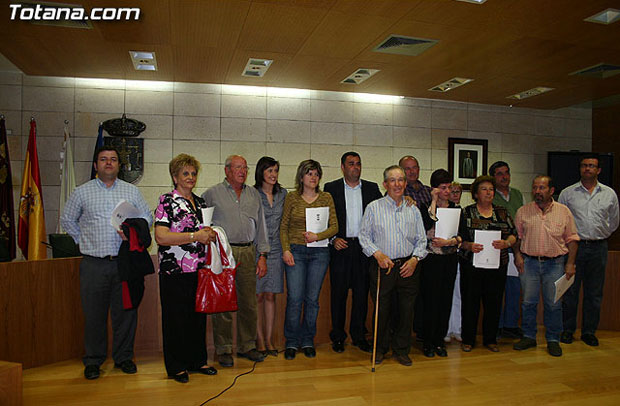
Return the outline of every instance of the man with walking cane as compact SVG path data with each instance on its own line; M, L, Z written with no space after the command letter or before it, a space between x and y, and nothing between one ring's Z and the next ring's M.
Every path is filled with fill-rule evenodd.
M408 206L403 199L406 182L405 173L401 167L394 165L385 169L383 185L387 192L386 196L373 202L368 205L363 217L359 235L359 240L365 255L374 257L376 261L370 267L370 286L371 294L375 301L375 324L373 354L374 364L381 364L391 345L396 361L405 366L410 366L412 362L408 355L411 344L411 333L414 307L414 303L419 290L419 272L415 272L419 261L426 256L426 237L422 219L419 210L414 206ZM388 328L391 302L390 298L393 293L398 293L398 302L399 322L391 338Z

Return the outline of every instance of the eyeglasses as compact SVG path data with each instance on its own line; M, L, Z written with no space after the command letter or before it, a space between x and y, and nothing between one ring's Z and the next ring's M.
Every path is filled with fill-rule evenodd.
M585 168L596 168L599 166L596 164L589 164L584 163L580 164L580 167Z

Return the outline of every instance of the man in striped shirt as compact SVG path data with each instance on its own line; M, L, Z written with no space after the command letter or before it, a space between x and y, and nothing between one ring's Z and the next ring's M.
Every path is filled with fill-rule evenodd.
M519 270L523 294L522 311L522 327L524 337L512 347L516 350L524 350L536 346L536 336L537 328L536 317L541 285L544 304L544 320L548 352L553 356L562 356L562 351L559 343L562 330L562 301L554 302L555 290L555 281L564 275L569 280L575 273L575 260L577 252L577 242L579 238L573 216L567 207L553 200L554 188L550 176L539 175L534 179L532 190L534 201L521 207L517 212L515 222L520 240L520 247L514 246L515 264Z
M403 196L407 182L404 171L401 167L395 165L387 168L384 172L384 186L387 191L387 195L368 204L362 220L359 236L359 241L365 255L374 257L375 261L370 270L370 288L372 297L376 300L378 272L381 276L379 292L379 302L378 319L376 364L381 363L389 349L390 342L388 326L392 293L398 294L398 305L399 321L391 338L391 344L396 360L403 365L410 366L412 362L408 355L410 349L414 302L419 290L419 272L415 272L419 261L426 256L426 236L420 212L415 206L408 206L404 201Z

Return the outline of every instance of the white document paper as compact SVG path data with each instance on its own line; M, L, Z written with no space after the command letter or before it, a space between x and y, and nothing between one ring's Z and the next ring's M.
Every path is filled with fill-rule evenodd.
M135 218L140 217L140 213L137 208L130 203L125 200L123 200L118 203L114 209L110 220L111 224L116 230L120 230L120 225L128 218Z
M567 280L565 275L563 275L556 281L555 282L555 288L556 290L554 299L554 303L557 303L564 294L573 284L575 279L575 275L574 275L568 280Z
M514 254L511 252L509 252L509 259L507 272L507 276L512 276L519 277L519 273L517 268L514 262Z
M435 225L435 237L439 238L448 239L452 238L458 234L458 230L460 218L461 208L437 208L436 215L438 219L437 223Z
M475 267L489 269L498 269L500 265L500 250L493 247L491 242L501 239L501 231L475 230L474 242L484 246L483 250L478 253L474 253L473 258L473 264Z
M324 231L328 229L329 211L329 207L319 207L317 208L306 208L306 231L312 232L317 234ZM307 247L327 247L329 242L328 238L321 240L306 244Z
M214 209L214 207L209 207L205 208L201 208L202 215L203 221L203 226L208 227L212 226L212 220Z

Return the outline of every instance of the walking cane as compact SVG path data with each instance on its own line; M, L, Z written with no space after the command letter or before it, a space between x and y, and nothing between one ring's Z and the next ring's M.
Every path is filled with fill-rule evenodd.
M379 302L380 280L381 269L382 268L378 267L377 286L376 298L375 309L374 333L373 340L373 347L371 371L374 373L375 371L375 367L377 338L378 320ZM385 274L387 275L391 272L392 267L390 266Z

